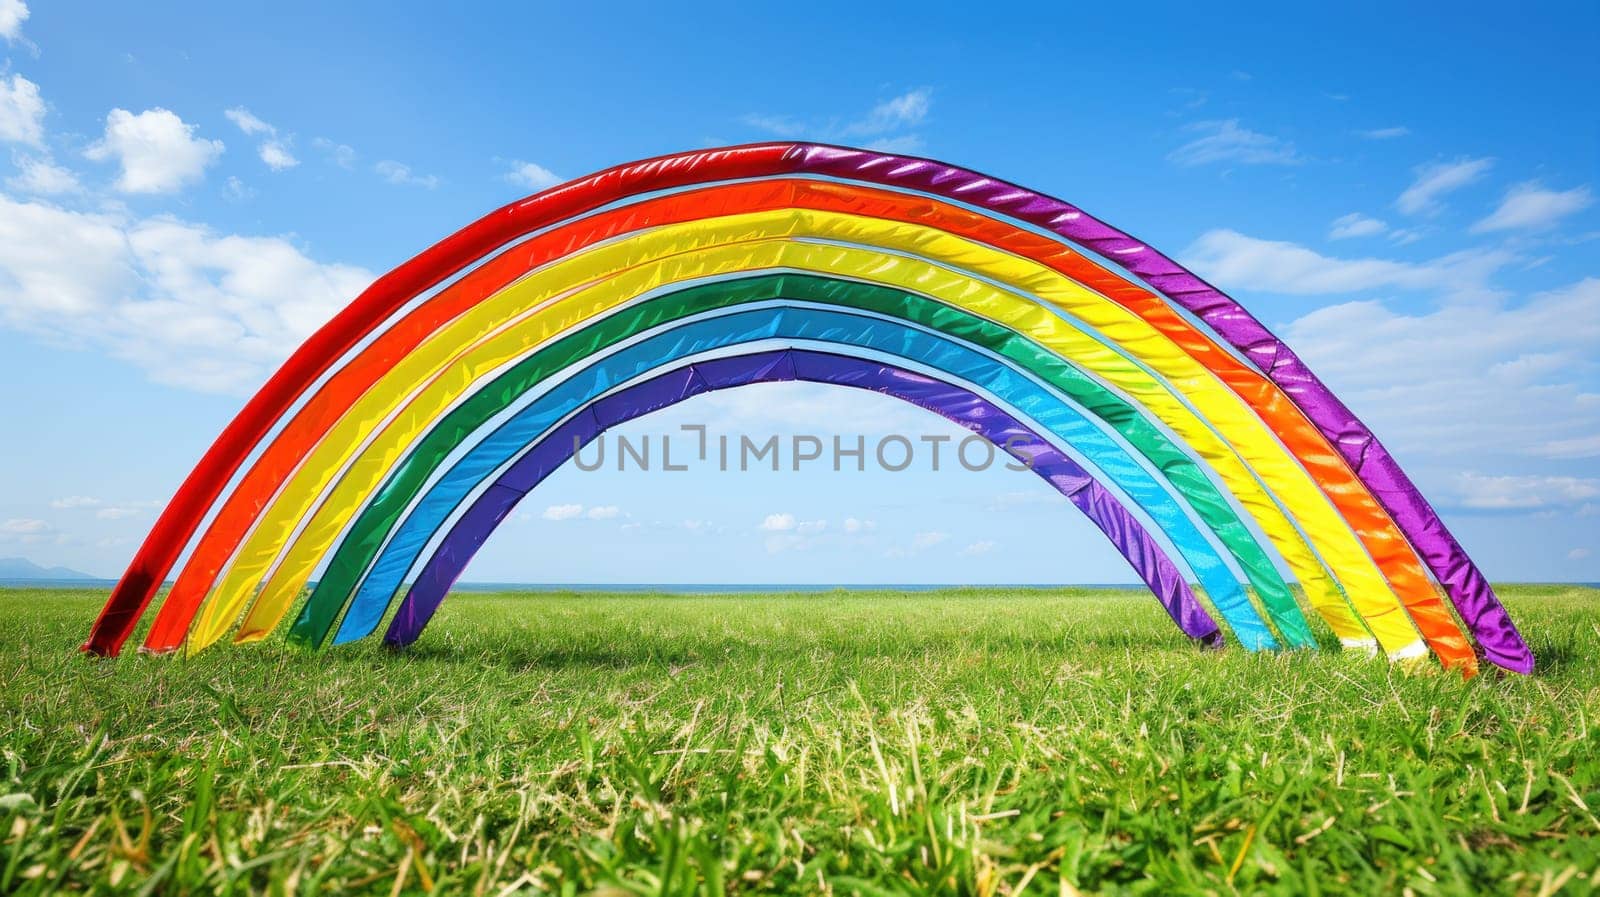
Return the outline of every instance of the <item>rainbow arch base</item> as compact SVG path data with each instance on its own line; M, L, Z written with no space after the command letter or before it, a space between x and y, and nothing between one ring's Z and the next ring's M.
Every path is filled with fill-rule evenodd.
M405 529L403 514L372 530L359 527L396 487L420 446L449 423L447 411L491 388L499 371L557 340L702 284L768 277L787 271L876 283L981 322L939 334L983 351L996 368L1083 410L1083 397L984 344L976 330L998 330L1057 369L1127 400L1114 412L1083 417L1106 434L1134 429L1173 433L1177 463L1166 466L1142 451L1131 458L1158 492L1124 492L1112 469L1082 464L1080 490L1094 491L1098 526L1133 565L1170 609L1198 581L1232 639L1253 650L1306 645L1302 609L1278 599L1278 560L1303 587L1312 613L1349 645L1377 645L1392 658L1428 653L1470 675L1484 662L1521 674L1533 671L1533 655L1481 572L1376 436L1274 335L1237 302L1147 245L1061 200L933 160L818 144L782 142L670 155L606 169L493 211L380 278L296 351L230 423L175 493L109 598L83 648L113 656L132 635L186 548L191 552L144 638L146 650L197 652L229 635L244 642L270 635L287 618L327 621L314 643L347 614L371 568L352 561ZM472 514L471 535L406 557L409 578L428 591L404 607L434 605L498 518L465 502L432 525L449 535ZM1054 452L1080 447L1015 406L996 407ZM303 596L313 570L331 560L357 572ZM884 361L847 339L827 348L850 365ZM548 377L562 383L609 351L599 346ZM492 436L478 426L459 433L468 448ZM592 415L603 394L570 412ZM1242 571L1229 587L1217 570ZM909 315L897 326L930 329ZM785 344L768 351L813 351Z

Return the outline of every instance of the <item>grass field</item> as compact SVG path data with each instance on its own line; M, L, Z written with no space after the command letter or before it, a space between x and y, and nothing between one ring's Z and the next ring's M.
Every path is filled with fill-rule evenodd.
M1600 592L1572 587L1507 587L1502 592L1542 661L1537 677L1461 679L1330 651L1286 655L1202 654L1182 644L1148 595L1010 590L757 596L455 595L416 648L399 656L367 644L315 654L275 644L217 650L191 661L130 655L109 663L73 656L104 594L0 589L1 893L134 892L678 894L740 892L1015 894L1584 894L1600 888Z

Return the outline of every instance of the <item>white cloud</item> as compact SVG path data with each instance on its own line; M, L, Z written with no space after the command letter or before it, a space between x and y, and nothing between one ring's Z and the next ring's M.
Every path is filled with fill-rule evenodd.
M393 160L381 160L374 167L375 172L391 184L402 185L412 185L432 189L438 185L438 178L432 175L422 176L416 175L409 166Z
M1570 560L1581 560L1587 558L1591 555L1591 551L1586 548L1575 548L1568 552L1567 557Z
M1505 250L1463 251L1418 264L1374 258L1343 259L1326 256L1294 243L1263 240L1225 229L1209 231L1184 251L1184 262L1225 289L1246 289L1298 295L1337 294L1382 288L1440 291L1463 295L1483 295L1491 292L1486 284L1490 275L1516 258Z
M343 168L352 169L358 157L356 151L350 146L338 143L322 137L313 138L312 146L327 155L331 161Z
M157 382L210 392L242 392L252 387L319 326L370 283L373 274L356 266L316 262L285 238L219 234L203 226L168 217L137 218L122 211L74 212L43 201L19 201L0 193L0 324L35 334L61 345L97 349L141 367Z
M822 538L828 527L826 520L799 521L790 513L768 515L758 529L767 533L763 541L765 549L770 555L788 551L799 551L808 550L823 543Z
M1456 493L1461 507L1474 510L1493 511L1528 511L1575 507L1600 496L1600 479L1565 476L1524 475L1516 476L1486 476L1470 472L1458 474L1456 485Z
M35 146L41 145L43 137L43 122L46 110L38 85L17 74L12 74L9 78L0 76L0 141L18 143Z
M258 155L265 164L274 171L282 171L296 166L300 163L291 151L292 135L279 137L277 128L258 117L247 109L241 106L225 110L224 115L237 126L246 136L263 136L268 137L258 146Z
M141 505L125 506L119 505L101 508L94 513L98 519L111 520L119 520L140 515L147 509Z
M23 0L0 0L0 38L4 38L9 43L20 40L22 24L28 19L30 12Z
M990 553L998 544L991 540L981 540L969 544L961 550L960 555L971 557L979 556Z
M18 156L14 161L20 173L7 179L6 184L10 190L36 195L60 195L80 192L82 187L73 172L56 164L47 156L25 156Z
M845 127L843 132L848 135L873 136L903 129L916 127L923 123L931 108L932 92L926 88L919 88L880 103L872 108L866 117Z
M943 543L951 537L949 533L937 531L927 531L915 533L912 542L913 547L919 550L930 548Z
M561 521L575 519L582 515L584 508L582 504L560 504L548 506L542 514L543 519L554 521Z
M595 520L604 520L617 518L621 514L620 507L613 505L599 506L590 508L585 515L588 519Z
M289 149L286 141L280 140L273 140L263 143L259 148L259 158L274 171L281 171L298 165L299 161Z
M1431 311L1405 314L1377 301L1350 302L1315 310L1283 328L1282 334L1316 373L1392 448L1424 462L1463 454L1555 458L1600 457L1600 397L1586 383L1600 349L1600 278L1590 278L1517 304L1502 300L1447 303ZM1443 466L1459 470L1461 462L1454 459Z
M247 109L241 106L225 110L224 115L238 127L245 134L249 136L260 134L275 136L277 131L274 127L253 114Z
M924 146L920 135L911 132L925 124L932 107L933 90L924 87L911 90L874 105L866 114L858 118L842 121L835 119L808 121L787 115L751 114L742 118L746 125L785 138L811 137L815 139L848 142L865 141L869 147L884 152L915 152Z
M1365 130L1358 132L1362 137L1373 140L1389 140L1410 135L1409 127L1401 126L1389 127Z
M230 176L226 179L223 191L225 197L231 201L237 202L246 201L257 196L256 191L236 176Z
M1334 220L1330 226L1329 239L1335 240L1378 235L1384 233L1387 229L1385 222L1357 213L1351 213Z
M852 517L848 517L843 523L843 530L850 535L873 530L876 526L875 522L869 519L865 520Z
M1589 187L1583 186L1565 191L1554 191L1546 189L1537 182L1526 182L1512 187L1494 212L1474 224L1470 230L1474 233L1513 230L1539 230L1551 228L1561 219L1589 207L1594 201Z
M1454 162L1429 164L1415 169L1415 180L1396 200L1395 207L1407 215L1435 214L1442 208L1441 197L1477 181L1493 166L1493 158L1473 159L1461 159Z
M101 499L85 496L69 496L53 500L50 504L52 508L61 509L77 509L99 507L102 503Z
M919 135L912 134L873 139L867 142L864 148L879 152L895 154L915 154L921 152L925 147L925 143Z
M562 182L562 178L546 168L536 163L517 160L510 162L511 170L505 175L505 179L514 184L533 190L542 190Z
M186 184L200 180L205 170L225 151L222 141L195 138L196 127L185 123L173 112L160 108L150 109L136 115L118 107L107 116L104 138L86 150L85 156L96 161L118 160L122 170L116 186L118 190L128 193L161 193L175 191Z
M1185 110L1193 110L1202 107L1209 101L1209 92L1189 87L1170 88L1168 93L1182 100Z
M30 518L11 518L0 523L0 534L12 536L31 536L44 535L54 532L55 528L46 521Z
M1183 166L1195 166L1219 162L1235 162L1243 164L1274 164L1285 165L1298 164L1303 161L1292 144L1279 138L1240 127L1237 119L1199 122L1187 126L1184 130L1204 135L1170 152L1167 159Z
M760 130L766 131L780 137L788 138L799 137L807 131L808 127L804 122L788 116L761 114L748 114L742 119L745 124Z
M1576 459L1600 457L1600 433L1588 436L1569 439L1552 440L1534 448L1532 452L1542 457L1554 459Z

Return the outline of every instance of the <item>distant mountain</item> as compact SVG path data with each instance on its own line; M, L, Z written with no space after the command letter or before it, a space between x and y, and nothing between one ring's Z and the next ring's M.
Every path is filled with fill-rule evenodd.
M95 576L65 567L44 567L23 558L0 558L0 580L98 580Z

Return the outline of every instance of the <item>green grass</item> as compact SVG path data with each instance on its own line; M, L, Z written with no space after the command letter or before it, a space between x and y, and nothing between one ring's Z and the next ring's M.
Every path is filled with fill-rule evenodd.
M104 595L88 592L0 590L1 892L89 891L332 893L568 893L1331 894L1583 894L1600 888L1600 592L1570 587L1508 587L1501 591L1542 661L1538 676L1470 680L1329 651L1285 655L1203 654L1182 644L1148 595L1016 590L756 596L456 595L416 648L398 656L369 643L313 654L278 644L217 649L191 661L129 655L111 663L73 655Z

